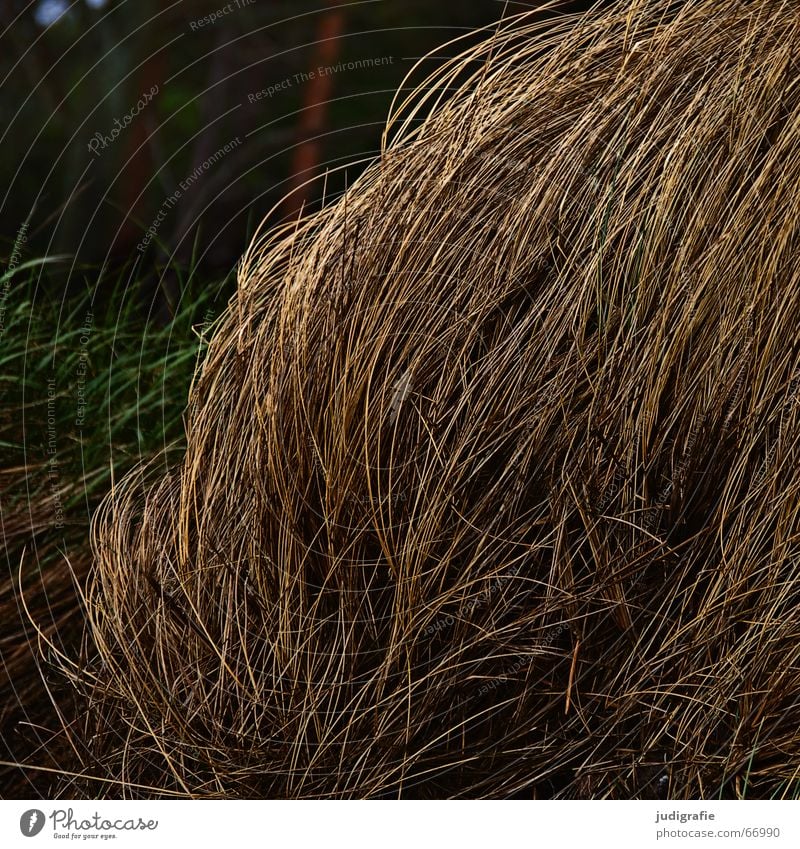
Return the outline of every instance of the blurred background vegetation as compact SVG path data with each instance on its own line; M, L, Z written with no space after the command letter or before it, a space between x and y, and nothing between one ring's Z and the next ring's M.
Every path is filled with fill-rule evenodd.
M381 131L392 96L418 57L435 50L430 66L461 49L442 45L456 37L474 34L502 17L536 5L483 0L460 3L431 3L426 0L367 0L351 3L299 0L16 0L0 3L3 136L0 226L8 252L22 223L31 213L31 234L26 247L34 255L68 252L79 266L125 264L164 204L194 170L233 138L243 142L201 175L169 211L139 269L145 275L172 259L187 263L197 234L202 234L201 269L228 269L244 249L252 229L288 191L329 168L347 168L332 175L326 191L331 198L377 153ZM303 189L271 215L276 221L320 202L320 187ZM337 69L342 69L308 78L319 66ZM590 3L562 3L564 10L584 8Z
M495 0L434 4L420 0L380 0L343 4L298 0L138 0L43 0L37 3L2 2L2 85L4 198L0 212L0 231L8 236L8 252L21 223L33 212L27 249L34 254L69 253L79 267L126 263L163 205L190 175L225 144L239 137L243 142L202 174L169 210L138 270L145 275L173 260L187 263L197 236L202 235L202 270L228 269L244 249L252 229L288 191L328 168L350 167L331 176L326 194L332 198L377 153L381 130L392 95L417 58L445 42L491 24L503 14L504 5ZM272 214L277 221L321 200L319 186L302 191ZM318 67L338 68L342 69L309 78ZM458 48L444 48L442 58Z

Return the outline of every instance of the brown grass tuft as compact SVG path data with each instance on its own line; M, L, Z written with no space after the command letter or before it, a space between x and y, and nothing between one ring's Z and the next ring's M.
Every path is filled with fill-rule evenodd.
M523 15L424 83L391 114L382 156L343 198L300 226L257 239L242 261L239 288L192 390L186 459L169 477L132 476L112 493L94 521L95 569L87 594L92 667L78 676L89 699L82 739L92 742L82 770L112 786L87 783L87 792L248 797L768 796L790 794L800 772L799 455L800 413L800 10L790 2L637 2L547 26Z

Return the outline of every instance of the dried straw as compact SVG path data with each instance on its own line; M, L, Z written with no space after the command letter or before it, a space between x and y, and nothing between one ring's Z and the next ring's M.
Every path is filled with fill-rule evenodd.
M785 795L800 776L800 622L798 618L800 373L800 11L794 2L635 2L577 19L516 18L426 80L392 110L382 155L344 197L307 221L255 239L241 265L239 288L192 389L186 460L167 478L138 473L116 488L94 520L95 571L87 592L89 668L69 667L90 700L83 726L84 775L111 782L103 792L133 795L300 797L576 797Z

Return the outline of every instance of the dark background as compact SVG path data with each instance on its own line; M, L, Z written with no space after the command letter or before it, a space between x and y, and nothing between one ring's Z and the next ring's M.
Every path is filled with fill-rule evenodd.
M232 268L263 217L276 223L319 205L323 180L303 188L304 181L329 171L325 196L333 199L378 151L381 133L393 95L417 59L435 49L426 69L484 36L479 31L505 16L541 5L480 0L433 3L428 0L366 0L354 3L296 0L38 0L0 3L0 107L3 117L0 198L0 255L7 264L21 226L31 216L21 259L64 254L69 258L47 267L48 274L61 273L68 288L91 277L105 285L107 269L136 264L131 274L171 302L179 285L171 276L175 265L191 266L217 279ZM207 168L178 199L173 197L183 180L237 136L242 142ZM340 70L312 80L299 76L316 68L366 60L381 61L373 67ZM136 249L161 210L157 233L145 250ZM561 11L585 10L592 3L561 3ZM281 88L253 102L249 95L283 84ZM470 38L465 44L440 46L464 34ZM218 20L200 25L199 20L216 12ZM140 110L136 102L158 89Z

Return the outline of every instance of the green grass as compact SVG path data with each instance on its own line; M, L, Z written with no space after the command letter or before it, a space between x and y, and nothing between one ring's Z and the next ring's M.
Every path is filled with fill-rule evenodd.
M204 353L210 322L221 314L233 289L233 275L210 284L188 269L170 269L180 286L181 298L167 327L150 320L139 281L131 282L128 268L111 277L83 268L80 288L73 277L69 288L56 275L66 267L65 261L29 260L0 277L0 521L5 561L0 583L0 645L6 646L0 666L0 761L27 763L38 759L41 728L52 728L56 720L34 658L37 635L20 603L20 587L31 617L47 638L74 655L80 649L82 613L72 580L83 581L90 565L89 531L92 515L112 484L141 461L174 458L184 443L184 415L192 376ZM0 768L0 783L5 793L21 797L48 790L48 774ZM58 747L51 752L52 767L61 766Z
M2 510L24 509L43 483L37 471L55 457L60 484L69 490L64 502L65 526L88 527L88 515L109 488L112 474L117 478L140 460L159 456L170 446L180 446L183 438L183 415L191 379L207 340L209 320L219 316L232 289L231 278L211 285L192 284L193 274L181 273L182 295L172 322L164 327L147 320L138 285L125 285L126 269L116 279L99 280L95 289L113 294L93 296L88 274L84 289L63 299L56 284L39 279L42 261L24 264L0 279L0 288L9 282L0 350L0 440L5 483ZM14 561L20 550L8 550L9 561ZM48 406L48 388L55 392ZM20 468L16 477L7 470Z
M183 417L192 376L202 356L212 320L219 316L233 290L233 275L209 284L191 269L170 269L179 283L181 295L172 319L165 327L149 319L140 281L131 282L128 267L114 275L99 276L95 269L81 268L81 286L73 278L68 288L59 274L67 264L63 258L27 261L0 277L0 509L8 575L14 576L24 551L33 563L41 551L58 558L59 552L85 545L91 514L112 484L139 461L166 455L168 447L181 448L184 436ZM43 514L42 505L53 493L54 486L59 487L63 522Z

